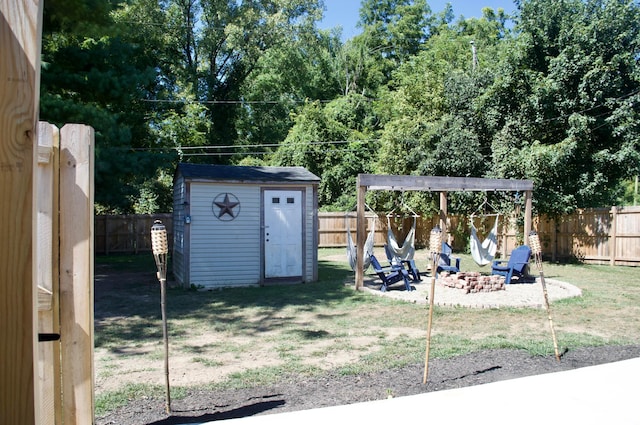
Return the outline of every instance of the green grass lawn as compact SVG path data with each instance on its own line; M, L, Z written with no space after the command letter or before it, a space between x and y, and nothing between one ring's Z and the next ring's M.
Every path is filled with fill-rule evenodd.
M309 376L331 370L346 374L357 374L422 362L424 357L428 305L411 304L354 290L354 274L345 261L336 261L336 256L344 256L344 249L319 249L319 282L307 284L201 291L169 289L167 302L172 356L190 359L194 366L219 371L228 368L229 373L203 386L238 387L268 383L290 374ZM552 311L558 342L562 349L586 346L640 344L640 268L545 263L544 271L547 278L568 282L582 289L583 297L554 301ZM455 307L434 307L431 357L446 357L486 349L502 348L523 349L535 355L553 355L554 350L545 310L529 308L475 309ZM129 374L122 363L137 347L142 350L131 360L139 362L144 358L161 364L158 340L162 337L157 286L145 281L105 295L96 306L95 345L103 360L95 361L98 379ZM160 387L124 383L121 389L102 392L97 396L97 415L141 393L163 394ZM109 270L149 271L150 276L155 274L154 258L150 255L103 257L96 259L103 273ZM475 264L469 255L461 254L464 270L473 270Z

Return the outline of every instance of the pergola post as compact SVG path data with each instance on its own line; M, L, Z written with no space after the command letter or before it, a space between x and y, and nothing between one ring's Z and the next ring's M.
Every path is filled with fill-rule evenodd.
M357 260L356 263L356 290L360 290L362 288L364 279L364 247L366 240L366 230L365 207L365 200L367 188L364 186L360 185L360 175L358 175L357 180L358 184L357 197L357 220L356 251Z
M528 189L525 193L525 206L524 229L524 244L529 246L529 234L532 229L532 191Z
M448 209L447 198L447 191L441 191L439 197L439 226L441 230L443 237L444 241L446 237L447 242L449 243L447 233L448 235L447 222Z

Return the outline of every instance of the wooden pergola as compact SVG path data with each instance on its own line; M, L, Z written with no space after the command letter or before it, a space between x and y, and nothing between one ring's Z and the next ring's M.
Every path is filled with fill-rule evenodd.
M532 202L533 180L497 179L458 177L398 175L385 175L359 174L357 178L357 260L355 289L362 289L364 276L363 265L364 245L366 240L365 199L367 190L408 191L435 191L440 192L440 227L444 233L446 229L447 203L447 193L451 191L503 191L524 192L525 200L524 242L528 245L528 236L532 227Z

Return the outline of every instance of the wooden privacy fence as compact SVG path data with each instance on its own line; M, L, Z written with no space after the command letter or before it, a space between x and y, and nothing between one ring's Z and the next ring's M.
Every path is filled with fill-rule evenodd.
M640 207L614 207L610 208L581 209L571 214L554 219L545 216L533 218L533 227L539 234L545 258L554 261L578 260L591 264L601 264L635 266L640 266ZM355 214L346 215L342 213L319 213L319 239L321 247L346 247L346 232L348 227L355 241ZM502 256L507 256L522 240L522 228L518 229L513 218L501 216L498 229L498 253ZM469 217L452 215L448 217L449 241L456 251L467 251L470 231ZM431 229L438 223L437 217L418 217L416 227L416 247L427 247ZM375 243L377 247L386 243L388 226L387 216L368 214L367 219L367 230L375 223L376 228ZM396 217L389 220L397 240L402 242L411 225L412 217L407 217L400 219ZM492 223L492 217L488 222L482 223L475 222L476 226L483 225L485 233ZM479 227L481 240L486 235Z
M172 213L150 215L146 214L135 215L99 215L95 217L95 250L96 254L107 255L117 253L129 253L150 252L152 248L150 237L150 230L155 220L161 220L167 229L167 234L170 250L172 249L173 237Z
M578 260L593 264L640 266L640 207L615 207L611 208L581 209L572 214L553 219L545 216L533 218L534 227L539 233L545 258L554 261ZM133 253L150 251L149 230L155 218L162 220L166 227L170 244L172 243L172 214L96 216L96 253L103 254L122 252ZM319 247L347 247L347 228L351 231L352 237L355 242L356 219L354 213L319 213ZM388 222L398 241L402 243L413 222L413 218L409 216L388 218L383 214L378 215L367 213L367 231L375 225L375 245L380 247L387 241ZM498 232L498 252L505 257L522 241L522 229L518 229L511 217L500 216ZM468 250L470 228L468 216L450 215L448 219L449 241L456 252ZM416 246L420 248L428 246L430 231L438 222L438 217L416 217ZM484 222L475 221L481 240L492 224L493 217Z
M93 344L93 283L94 279L93 258L93 215L94 133L91 127L76 124L66 125L59 130L53 125L40 122L38 128L37 167L34 171L34 186L37 193L35 205L37 231L34 236L36 276L38 295L38 333L41 340L38 344L37 389L39 397L36 407L41 424L92 424L94 419Z
M574 258L592 264L601 264L635 266L640 266L640 207L614 207L608 208L581 209L572 214L555 219L544 217L536 221L544 251L549 253L552 260L564 260Z

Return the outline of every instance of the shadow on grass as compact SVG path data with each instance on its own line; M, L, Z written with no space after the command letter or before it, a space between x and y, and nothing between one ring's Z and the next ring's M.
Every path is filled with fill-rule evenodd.
M346 282L353 282L353 273L348 267L327 261L319 261L319 278L317 282L291 285L273 285L261 287L232 288L200 291L171 288L167 291L167 314L172 338L187 333L185 329L171 326L171 320L198 321L203 327L214 331L231 327L247 335L266 331L292 320L292 307L295 314L302 312L317 313L317 320L329 320L339 314L339 307L352 308L365 300ZM130 266L122 269L120 263L110 267L103 262L100 271L95 274L95 347L116 346L123 341L133 341L140 343L155 341L161 336L160 286L155 277L155 271L131 272ZM328 333L312 329L299 333L303 338L313 339L328 337ZM327 306L336 306L336 314L327 315ZM248 321L246 315L249 308L253 319Z

